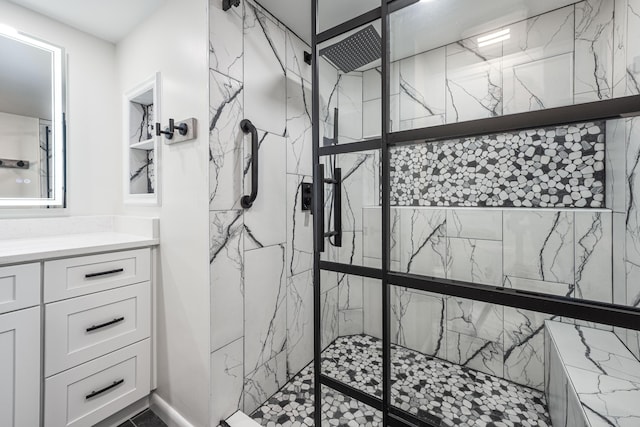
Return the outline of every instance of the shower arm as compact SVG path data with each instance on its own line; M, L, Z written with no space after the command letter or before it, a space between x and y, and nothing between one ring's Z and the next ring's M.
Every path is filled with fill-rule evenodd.
M251 208L257 197L258 193L258 183L259 161L259 143L257 130L250 120L245 119L240 122L240 129L246 134L251 134L251 191L250 195L246 195L241 198L241 204L242 208L247 209Z

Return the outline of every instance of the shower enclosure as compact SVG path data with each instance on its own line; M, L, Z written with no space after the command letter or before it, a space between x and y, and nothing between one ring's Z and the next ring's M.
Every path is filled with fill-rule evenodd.
M315 407L313 425L460 426L498 425L557 426L576 425L640 425L637 403L640 398L640 184L637 171L640 152L640 96L640 0L490 0L410 0L343 2L312 0L314 297L314 361L294 387L312 391Z

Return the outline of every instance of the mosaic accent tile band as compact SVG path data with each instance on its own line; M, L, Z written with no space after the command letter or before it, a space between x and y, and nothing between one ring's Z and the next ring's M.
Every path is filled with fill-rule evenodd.
M392 393L393 405L428 420L439 426L485 427L490 426L510 426L547 427L551 425L543 393L505 380L394 345L392 349ZM368 335L354 335L337 338L323 353L323 373L368 393L381 397L381 341ZM257 410L251 417L264 426L298 426L313 425L313 366L309 365ZM326 388L323 398L323 426L382 426L381 414L352 399Z
M605 121L595 122L500 134L400 147L391 150L391 204L397 206L507 207L562 208L603 208L605 199Z

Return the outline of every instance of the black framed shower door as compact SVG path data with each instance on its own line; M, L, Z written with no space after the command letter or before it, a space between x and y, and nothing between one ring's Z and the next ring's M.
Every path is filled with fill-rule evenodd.
M330 29L319 32L319 3L323 0L312 0L313 140L314 319L314 358L315 426L322 426L322 405L323 387L327 387L361 402L381 412L384 426L437 426L437 420L431 420L400 409L392 404L392 334L391 329L392 287L399 287L520 309L640 331L640 310L627 306L495 286L409 273L402 273L392 267L392 217L390 152L393 148L409 144L429 144L439 141L526 129L539 128L598 120L606 120L630 117L640 113L640 95L630 96L528 112L439 125L402 131L394 131L390 128L391 116L391 44L390 15L418 2L418 0L382 0L380 6ZM320 65L320 51L322 44L373 22L379 22L381 31L381 128L380 137L340 144L326 144L322 135ZM381 395L377 396L325 374L322 370L322 354L325 344L322 335L322 276L327 272L380 281L375 291L380 293L382 305L382 359ZM327 249L326 242L340 234L343 221L335 221L336 216L342 218L341 203L330 204L334 209L330 222L325 214L326 187L340 186L342 182L329 169L332 157L364 152L377 152L380 166L380 179L381 239L380 243L381 265L373 267L342 262L338 259L328 259L322 255ZM347 171L342 170L342 179Z

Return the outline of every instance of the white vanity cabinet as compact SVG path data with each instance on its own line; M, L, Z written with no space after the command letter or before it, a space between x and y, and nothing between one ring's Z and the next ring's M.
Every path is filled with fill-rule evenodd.
M0 315L0 426L39 426L40 386L40 306Z
M40 296L40 263L32 263L0 268L0 426L37 426L39 422L40 392L41 317Z
M43 286L44 292L44 427L70 427L91 426L147 396L151 389L151 259L150 248L62 259L44 262Z
M151 247L146 247L97 254L55 259L42 259L37 262L0 267L0 403L0 427L77 427L92 426L148 396L152 386L152 274Z

